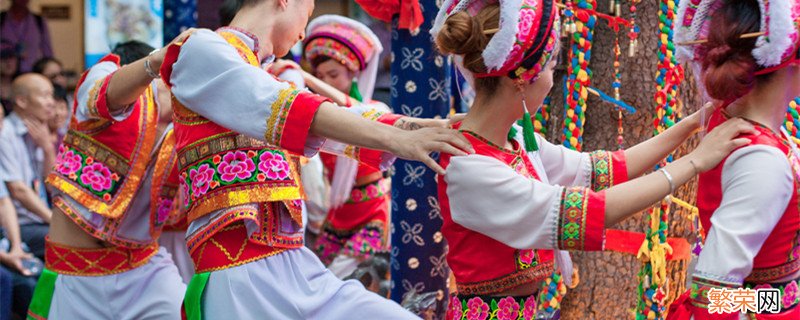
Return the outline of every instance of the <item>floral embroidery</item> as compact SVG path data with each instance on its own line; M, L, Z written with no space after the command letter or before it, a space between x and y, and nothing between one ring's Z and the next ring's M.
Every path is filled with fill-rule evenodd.
M181 196L183 200L183 204L182 204L184 208L188 208L190 203L190 196L189 187L185 180L186 179L181 179L180 183L179 181L181 192Z
M242 151L227 152L222 158L222 162L218 165L217 170L220 175L220 179L226 182L231 182L236 179L245 180L250 178L255 170L254 162Z
M285 159L283 155L275 153L268 152L264 152L259 158L259 169L266 174L266 177L271 180L282 180L286 179L289 175L289 164Z
M223 187L233 186L238 187L254 184L279 183L275 187L296 187L293 184L292 165L289 160L280 150L266 148L260 149L237 149L204 156L192 164L182 167L180 176L181 184L188 184L191 188L182 187L182 191L189 194L184 199L184 208L192 208L195 202L205 196L209 196L213 193L220 193ZM208 147L204 145L197 150L185 153L208 153L208 149L214 150L220 146L212 145ZM190 157L197 158L195 155L179 155L180 162ZM238 140L220 140L220 143L232 143L241 144ZM221 193L220 196L227 196Z
M541 309L541 304L537 302L537 297L534 295L527 297L516 297L510 296L502 297L480 296L462 296L454 295L450 298L445 319L451 320L472 319L510 320L523 319L533 320L538 313L545 314L552 314L552 312L548 313Z
M173 200L168 198L160 200L158 205L157 212L157 218L156 225L159 226L164 224L167 220L171 211Z
M59 155L56 160L56 169L59 173L63 175L68 176L72 175L79 171L81 167L82 157L71 150L67 150L64 153L64 148L65 147L61 146Z
M384 222L378 221L373 221L361 227L354 228L353 230L342 231L333 229L327 222L323 227L320 237L317 241L317 246L316 250L324 264L330 263L336 255L343 254L360 257L368 257L381 252L387 252L389 249L385 240L385 235L387 231Z
M189 169L189 178L192 184L192 192L194 197L198 197L203 195L207 193L214 178L215 172L208 164L202 164L196 169Z
M474 297L467 302L467 307L468 309L465 317L469 320L484 320L488 318L489 312L489 305L483 301L480 297Z
M447 312L446 319L455 320L461 319L463 315L463 309L462 304L456 295L451 295L449 304Z
M783 308L787 309L791 307L797 303L798 295L798 285L796 281L793 281L784 287L783 294Z
M346 203L359 203L368 201L376 199L382 197L388 193L390 187L386 181L380 178L379 180L365 186L354 188L351 192L350 197Z
M519 315L520 305L514 298L510 297L505 297L499 301L498 305L497 320L513 320L517 319Z
M95 162L84 167L81 171L80 180L82 184L89 186L92 190L100 192L110 190L112 185L112 175L109 169L101 163ZM91 159L91 158L87 159L87 164Z
M517 264L518 270L521 270L529 268L538 264L536 260L535 250L530 249L526 250L517 250Z
M531 320L534 319L535 313L536 315L537 305L537 301L536 297L532 296L526 299L524 303L523 310L523 319L527 320Z

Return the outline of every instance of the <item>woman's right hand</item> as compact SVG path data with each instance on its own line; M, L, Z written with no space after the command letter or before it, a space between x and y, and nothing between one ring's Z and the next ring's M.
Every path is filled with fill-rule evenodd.
M734 150L751 142L749 138L739 138L744 134L758 134L753 125L744 120L737 118L729 120L713 129L700 143L697 148L688 155L694 164L699 174L715 167Z

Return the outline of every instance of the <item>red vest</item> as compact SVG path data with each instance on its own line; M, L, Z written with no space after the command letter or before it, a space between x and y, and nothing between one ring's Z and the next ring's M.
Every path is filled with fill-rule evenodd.
M283 150L225 128L193 112L173 97L175 131L179 180L184 197L181 206L187 213L190 221L214 211L244 204L283 201L295 222L302 225L301 208L298 200L303 198L299 180L299 163L297 157L289 155ZM258 58L251 49L232 33L221 31L220 35L236 48L242 58L253 66L259 66ZM286 92L287 99L279 99L275 104L289 101L288 97L296 95L298 90L293 88Z
M800 270L800 210L798 210L798 182L795 178L795 185L791 199L776 227L768 237L753 262L753 269L750 275L746 278L744 282L757 283L762 283L777 279ZM700 219L703 229L704 237L713 226L710 219L714 212L720 205L722 198L721 176L725 159L717 167L700 175L698 185L699 192L697 198L697 206L700 212ZM755 127L761 134L743 136L752 140L751 145L763 145L777 148L792 161L799 161L793 155L789 143L767 128L760 126ZM726 120L720 111L711 116L709 131Z
M483 295L501 292L524 284L543 280L554 271L554 254L552 250L518 250L482 234L459 225L452 220L447 190L447 184L442 176L438 176L438 192L442 215L444 222L441 230L448 243L449 249L447 261L455 276L459 295ZM474 147L476 154L495 158L507 164L518 173L531 179L539 179L538 175L523 149L517 144L514 152L496 146L484 139L465 131L464 135ZM450 155L442 152L440 164L446 169L450 161Z
M177 164L177 154L175 148L175 141L174 130L170 128L165 132L162 144L155 156L155 162L152 174L152 188L150 192L150 197L151 201L150 206L150 220L154 222L151 228L162 228L165 230L186 230L188 223L185 215L181 213L178 194L179 184Z
M48 184L71 197L90 210L105 217L116 218L124 213L140 186L145 174L156 139L157 110L152 89L149 86L133 105L130 115L123 121L115 121L107 107L106 94L111 76L107 76L95 84L83 84L88 70L78 82L78 87L85 85L92 85L88 103L89 114L95 116L90 120L79 122L73 116L68 133L60 146L53 170L47 179ZM113 62L119 65L119 58L114 55L109 55L100 60ZM77 107L77 100L73 107L73 115Z

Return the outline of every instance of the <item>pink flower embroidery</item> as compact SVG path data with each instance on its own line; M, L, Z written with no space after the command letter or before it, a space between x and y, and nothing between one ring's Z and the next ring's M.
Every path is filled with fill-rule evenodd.
M451 296L448 307L446 319L449 320L460 320L463 314L462 311L462 305L460 301L457 296Z
M351 200L356 201L360 201L362 200L364 196L362 191L360 190L362 189L353 189L351 192Z
M523 310L523 319L528 320L534 319L534 317L536 314L537 308L537 304L536 297L534 296L530 296L525 300Z
M289 165L282 155L269 152L264 152L259 158L259 163L258 167L262 172L266 173L268 179L273 180L283 180L289 177Z
M520 262L521 262L526 265L531 265L533 262L535 256L534 251L535 250L524 250L520 251L519 256Z
M488 316L489 309L489 305L483 301L480 297L474 297L467 302L468 312L467 310L466 318L469 320L485 320Z
M157 225L161 225L165 223L168 218L173 204L173 199L160 199L157 210L157 222L156 220Z
M370 198L376 198L380 192L379 191L378 186L371 184L372 185L368 185L366 189L367 196Z
M245 180L250 178L255 170L255 164L251 159L247 157L246 153L241 151L235 151L233 152L229 152L224 155L217 169L220 175L220 180L227 182L231 182L237 178L241 180Z
M783 308L787 309L793 305L798 296L798 286L796 281L792 281L784 288L783 297Z
M215 172L209 165L204 163L196 169L189 169L189 177L192 184L192 193L195 198L199 197L207 193L210 187L210 183L212 182Z
M511 297L505 297L499 301L498 305L498 309L497 316L498 320L514 320L518 318L520 307L519 303L515 299Z
M520 11L519 30L517 39L527 39L533 27L534 20L536 20L536 15L534 10L527 8Z
M100 192L106 191L111 189L111 171L101 163L97 162L83 168L80 177L82 183L89 186L92 190Z
M60 174L69 176L69 175L77 172L80 168L82 159L80 155L75 153L71 150L67 150L66 152L59 154L59 156L56 160L56 169Z

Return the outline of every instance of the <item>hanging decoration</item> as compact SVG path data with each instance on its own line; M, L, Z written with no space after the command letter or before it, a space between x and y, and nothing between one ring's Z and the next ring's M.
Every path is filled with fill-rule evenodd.
M536 113L534 117L534 128L535 132L546 138L547 132L547 124L549 120L550 116L550 110L551 98L547 96L544 100L542 105Z
M636 5L642 0L631 0L630 13L631 13L630 24L630 30L628 36L630 40L629 47L629 57L635 57L636 51L638 44L638 39L640 31L639 27L636 23L637 13L637 9Z
M789 105L786 116L785 128L787 132L792 137L796 138L800 138L800 133L798 129L800 126L800 115L798 112L798 108L800 105L800 97L796 97Z
M646 236L637 256L642 260L643 265L639 273L640 282L637 289L639 298L636 311L636 319L663 319L666 313L665 306L669 281L666 272L666 256L673 251L667 241L668 223L671 201L665 200L658 205L650 209L646 218ZM654 122L654 136L660 133L675 124L677 114L677 90L683 78L683 70L676 60L672 29L677 11L677 6L675 0L659 0L659 42L658 55L659 61L656 79L656 116ZM660 166L672 161L671 154ZM635 51L636 42L634 38L631 51Z
M592 72L589 68L594 29L597 17L595 10L597 0L576 0L575 3L568 1L566 7L568 27L575 30L567 34L571 40L567 71L567 90L564 122L561 139L564 146L578 151L582 151L582 144L585 118L586 102L588 95L588 89L591 84ZM573 5L578 9L573 11Z
M614 98L619 101L621 101L621 95L620 95L622 75L620 71L620 58L621 52L619 42L619 26L615 24L613 28L615 32L614 57L613 68L614 66L614 80L612 84L614 91ZM624 137L623 135L624 131L622 110L618 110L617 137L617 146L619 150L624 149ZM615 4L615 11L618 17L621 13L621 5L619 0L617 0Z

